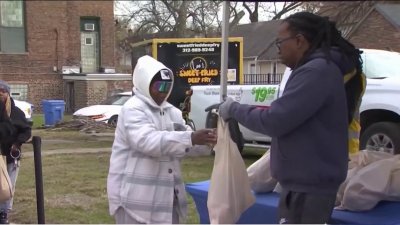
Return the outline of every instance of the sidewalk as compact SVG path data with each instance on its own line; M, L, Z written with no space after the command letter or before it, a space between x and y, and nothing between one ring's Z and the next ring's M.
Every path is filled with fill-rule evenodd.
M96 153L111 152L111 148L107 147L108 148L89 148L71 149L62 149L50 150L42 151L41 154L43 156L59 154L74 154L78 153L79 154L92 153ZM24 154L23 152L23 157L33 157L33 152L25 152Z
M46 150L41 152L42 157L43 156L59 154L78 154L97 153L101 153L110 152L111 154L111 147L107 147L105 148L88 148L68 149L64 149ZM204 156L212 154L208 148L195 148L187 154L189 157ZM23 157L33 157L33 152L25 152L24 154L23 152Z

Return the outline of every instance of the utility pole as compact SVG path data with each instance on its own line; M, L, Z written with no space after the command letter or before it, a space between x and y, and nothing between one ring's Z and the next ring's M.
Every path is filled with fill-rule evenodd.
M227 81L228 53L228 49L229 27L229 0L223 2L223 10L222 31L222 39L221 44L222 42L221 55L221 67L220 86L220 102L224 101L227 95Z

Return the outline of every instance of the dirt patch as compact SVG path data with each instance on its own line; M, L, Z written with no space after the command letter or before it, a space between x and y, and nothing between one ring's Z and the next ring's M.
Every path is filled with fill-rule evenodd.
M46 205L49 207L65 208L76 207L80 207L83 209L88 210L97 203L96 202L92 197L79 193L71 193L73 194L60 195L56 195L46 199Z

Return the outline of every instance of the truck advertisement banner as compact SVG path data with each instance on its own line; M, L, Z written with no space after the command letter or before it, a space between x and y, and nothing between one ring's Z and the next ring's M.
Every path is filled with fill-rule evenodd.
M198 42L196 41L185 42L181 41L157 42L156 49L157 60L163 63L173 71L174 75L174 88L168 100L169 102L179 108L182 108L182 104L185 98L185 93L193 85L220 85L221 53L221 41L206 41L200 38ZM240 73L242 64L241 60L242 56L241 48L242 42L238 40L232 41L230 39L228 46L228 78L227 80L229 84L240 84L242 78Z

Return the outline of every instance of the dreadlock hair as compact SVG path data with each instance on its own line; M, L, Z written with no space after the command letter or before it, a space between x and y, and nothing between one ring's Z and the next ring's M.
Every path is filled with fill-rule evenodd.
M330 53L331 47L336 47L356 65L357 73L361 73L362 69L362 60L360 54L363 52L358 49L352 44L344 38L342 36L340 31L336 27L335 22L329 21L329 17L323 17L307 12L299 12L289 16L285 19L283 21L288 23L289 29L295 34L302 34L305 38L310 44L310 47L305 56L303 60L318 49L320 49L325 55L328 61L332 60L331 59L331 54Z
M310 48L306 52L304 56L297 66L302 65L308 57L318 49L323 52L328 62L331 61L332 57L330 52L332 47L337 47L339 51L355 65L356 74L352 79L347 82L345 87L346 91L349 117L349 122L352 120L354 112L356 108L356 103L361 96L362 90L363 89L361 80L362 66L361 51L348 41L342 37L341 32L336 28L336 24L327 17L323 17L307 12L300 12L293 14L282 21L288 23L288 29L294 34L302 34L310 44ZM347 73L351 71L343 71Z

